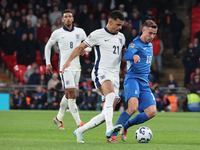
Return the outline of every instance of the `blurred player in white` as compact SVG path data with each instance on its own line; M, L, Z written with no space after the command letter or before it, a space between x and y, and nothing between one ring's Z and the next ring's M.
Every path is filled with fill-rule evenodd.
M113 133L118 132L122 127L121 125L113 126L112 120L113 116L113 103L115 108L115 102L119 98L118 94L119 90L119 74L121 59L122 50L125 49L125 38L123 34L119 32L124 22L124 16L118 11L112 11L109 16L109 20L107 26L104 28L93 31L84 42L81 43L72 53L67 61L63 66L62 73L64 72L65 68L68 68L73 61L85 48L94 46L95 52L95 65L92 72L92 78L97 89L105 98L105 103L103 102L104 106L102 112L98 115L93 118L87 123L83 126L75 130L74 134L77 138L77 143L84 143L83 136L83 132L88 130L97 126L106 120L106 133L105 135L108 140L111 137Z
M81 42L87 38L85 33L83 29L75 27L73 25L74 18L70 10L64 10L62 13L62 21L65 25L63 27L54 31L51 36L45 47L46 67L46 71L47 75L52 73L52 68L50 59L51 47L56 43L57 43L59 48L60 54L59 71L61 72L62 67L71 54L74 49L78 46L79 46ZM71 63L71 65L66 69L62 75L60 72L60 76L62 81L63 87L65 90L65 94L62 99L60 104L60 108L56 118L53 119L54 122L60 130L64 130L63 123L63 118L68 107L72 115L76 122L77 126L81 126L85 124L81 121L76 103L76 87L78 90L78 85L80 77L81 66L80 65L79 56L77 56ZM90 50L92 49L88 49L88 51Z

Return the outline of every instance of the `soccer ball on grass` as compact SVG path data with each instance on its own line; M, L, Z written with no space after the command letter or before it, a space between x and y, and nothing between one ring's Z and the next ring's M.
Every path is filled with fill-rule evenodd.
M147 143L152 139L153 135L151 130L149 129L151 128L145 127L141 127L137 129L135 133L135 136L136 140L140 143Z

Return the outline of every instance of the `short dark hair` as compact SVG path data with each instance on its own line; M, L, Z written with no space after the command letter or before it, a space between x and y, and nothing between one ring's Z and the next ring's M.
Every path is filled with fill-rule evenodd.
M158 28L157 24L152 20L146 20L146 21L143 25L143 27L147 26L145 27L150 27L156 29Z
M119 20L124 21L125 20L123 15L119 10L115 10L111 12L109 16L109 19L112 19L116 21L117 19L121 19Z
M71 10L69 9L65 9L62 13L62 17L64 13L71 13L72 14Z

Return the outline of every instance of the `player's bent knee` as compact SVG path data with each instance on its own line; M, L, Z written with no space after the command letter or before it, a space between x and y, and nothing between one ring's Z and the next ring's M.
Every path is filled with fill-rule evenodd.
M150 113L150 118L152 118L156 115L157 111L154 111Z
M68 89L67 91L68 95L68 99L75 99L76 97L76 89Z
M139 108L135 107L128 107L128 109L126 111L128 114L132 116L137 110Z
M68 95L66 91L65 95L65 99L66 97L68 100Z
M76 93L76 91L74 90L69 90L68 93L70 95L72 95Z
M110 80L107 80L103 82L99 88L99 89L104 96L106 96L111 93L115 93L114 92L113 86Z
M150 108L146 111L145 112L146 114L149 119L153 118L156 114L157 112L156 107L152 107Z

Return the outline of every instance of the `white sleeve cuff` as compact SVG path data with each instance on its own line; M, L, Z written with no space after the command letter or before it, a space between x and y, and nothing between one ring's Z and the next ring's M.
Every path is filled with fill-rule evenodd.
M86 47L88 48L85 48L86 53L87 52L91 52L92 48L90 47Z

